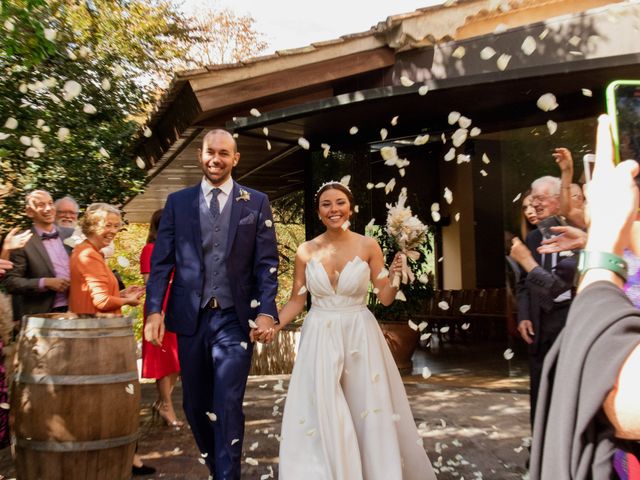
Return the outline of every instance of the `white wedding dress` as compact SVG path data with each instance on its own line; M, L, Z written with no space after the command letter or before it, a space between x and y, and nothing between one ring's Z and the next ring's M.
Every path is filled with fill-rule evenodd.
M374 317L365 304L370 275L369 265L357 256L348 262L339 276L335 292L323 265L317 260L308 261L306 268L307 288L312 295L312 307L305 318L298 352L290 382L283 418L280 451L279 480L428 480L436 478L417 431L402 381L387 344Z

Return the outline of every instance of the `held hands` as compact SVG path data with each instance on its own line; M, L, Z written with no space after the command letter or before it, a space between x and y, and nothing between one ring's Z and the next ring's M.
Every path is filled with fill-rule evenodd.
M152 313L147 316L145 324L144 331L144 338L153 345L158 347L162 346L162 341L164 336L165 330L164 319L162 313Z
M267 315L258 315L255 321L257 328L252 328L250 332L250 340L253 342L269 343L273 341L277 332L275 322L273 318Z

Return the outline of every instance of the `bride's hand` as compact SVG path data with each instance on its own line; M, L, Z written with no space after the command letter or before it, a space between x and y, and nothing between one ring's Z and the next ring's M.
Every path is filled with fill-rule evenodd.
M392 278L397 275L401 275L403 262L402 257L405 255L401 252L397 252L394 257L389 269L390 271L390 277Z

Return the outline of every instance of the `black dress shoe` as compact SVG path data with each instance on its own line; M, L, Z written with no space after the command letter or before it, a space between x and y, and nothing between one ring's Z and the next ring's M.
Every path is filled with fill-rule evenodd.
M139 466L141 467L132 466L132 475L135 476L142 476L154 474L157 470L153 467L145 465Z

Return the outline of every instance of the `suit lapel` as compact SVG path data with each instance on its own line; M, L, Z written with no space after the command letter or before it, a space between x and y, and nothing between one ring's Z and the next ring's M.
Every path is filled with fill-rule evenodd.
M231 208L226 251L225 255L227 258L229 254L236 235L238 225L243 208L244 201L239 201L235 200L240 196L240 187L234 180L233 184L233 188L230 196L226 202L230 202L230 206Z
M200 183L193 188L190 209L187 211L192 212L191 222L192 236L196 250L198 253L200 262L203 262L203 257L200 222L200 198L201 186Z
M53 265L49 256L35 227L32 227L33 236L30 241L33 249L41 258L53 276L55 276Z

